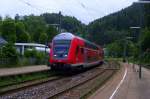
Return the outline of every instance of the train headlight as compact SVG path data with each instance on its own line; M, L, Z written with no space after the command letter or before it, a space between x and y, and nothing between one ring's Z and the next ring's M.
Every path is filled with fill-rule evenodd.
M58 55L55 54L54 56L56 57Z
M69 56L65 54L64 56L66 57Z

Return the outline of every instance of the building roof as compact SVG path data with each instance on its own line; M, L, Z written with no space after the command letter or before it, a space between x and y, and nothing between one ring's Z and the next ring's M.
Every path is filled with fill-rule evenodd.
M31 43L15 43L16 46L27 46L40 47L45 47L47 46L43 44Z

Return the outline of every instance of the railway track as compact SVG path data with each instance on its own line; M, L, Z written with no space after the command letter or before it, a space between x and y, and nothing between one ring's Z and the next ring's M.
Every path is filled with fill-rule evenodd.
M21 90L34 86L35 86L48 82L56 80L62 78L59 76L52 76L52 77L40 79L38 80L33 80L24 82L17 85L8 86L0 89L0 96L6 94L14 92L18 92L16 91Z
M83 80L79 80L78 82L78 80L75 82L69 82L71 83L67 85L70 85L65 87L65 88L58 92L48 97L49 98L54 98L60 95L65 92L69 91L74 88L79 86L91 80L101 74L105 72L104 68L102 71L102 69L98 69L101 71L95 73L95 74L90 75L89 77L83 78L81 79ZM84 75L83 74L83 76L84 76Z
M89 94L87 93L89 93L99 85L104 83L109 77L111 77L114 72L114 70L104 70L102 71L98 74L94 76L94 77L90 79L90 78L86 80L81 82L81 83L74 85L74 86L67 89L59 93L54 95L55 96L49 97L49 99L53 98L54 99L79 99L85 97L87 97L85 96ZM92 86L96 84L94 83L96 82L100 83L96 86ZM101 81L98 81L99 80Z
M3 94L1 94L0 99L4 99L21 98L25 98L40 99L55 98L66 97L66 93L69 98L70 96L68 94L69 91L70 95L74 93L74 90L80 89L81 90L83 86L85 86L90 85L87 83L91 83L96 81L96 79L101 78L99 79L106 78L101 82L103 82L110 77L115 69L109 70L97 67L97 68L92 69L83 73L71 76L69 76L48 81L39 83L40 84L35 84L28 86L22 87L24 88L15 89L15 91L12 91L12 90L7 93ZM88 90L87 92L81 95L82 94L79 94L78 98L83 96L91 90ZM75 96L76 97L77 99L77 96Z

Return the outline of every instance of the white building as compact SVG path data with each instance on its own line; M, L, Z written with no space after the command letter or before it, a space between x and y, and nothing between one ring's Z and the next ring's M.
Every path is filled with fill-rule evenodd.
M50 47L49 49L46 45L42 44L30 43L15 43L15 45L17 49L17 51L23 55L24 55L24 51L27 50L31 50L35 49L35 50L43 52L50 53Z

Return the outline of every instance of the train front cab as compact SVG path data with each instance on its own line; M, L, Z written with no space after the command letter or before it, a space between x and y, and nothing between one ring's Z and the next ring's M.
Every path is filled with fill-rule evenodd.
M83 55L79 46L83 46L84 43L82 43L84 42L74 37L73 38L68 40L68 39L53 40L52 45L50 56L49 65L52 68L50 69L59 70L63 70L74 69L75 67L79 67L79 65L84 65L80 63L83 63Z

